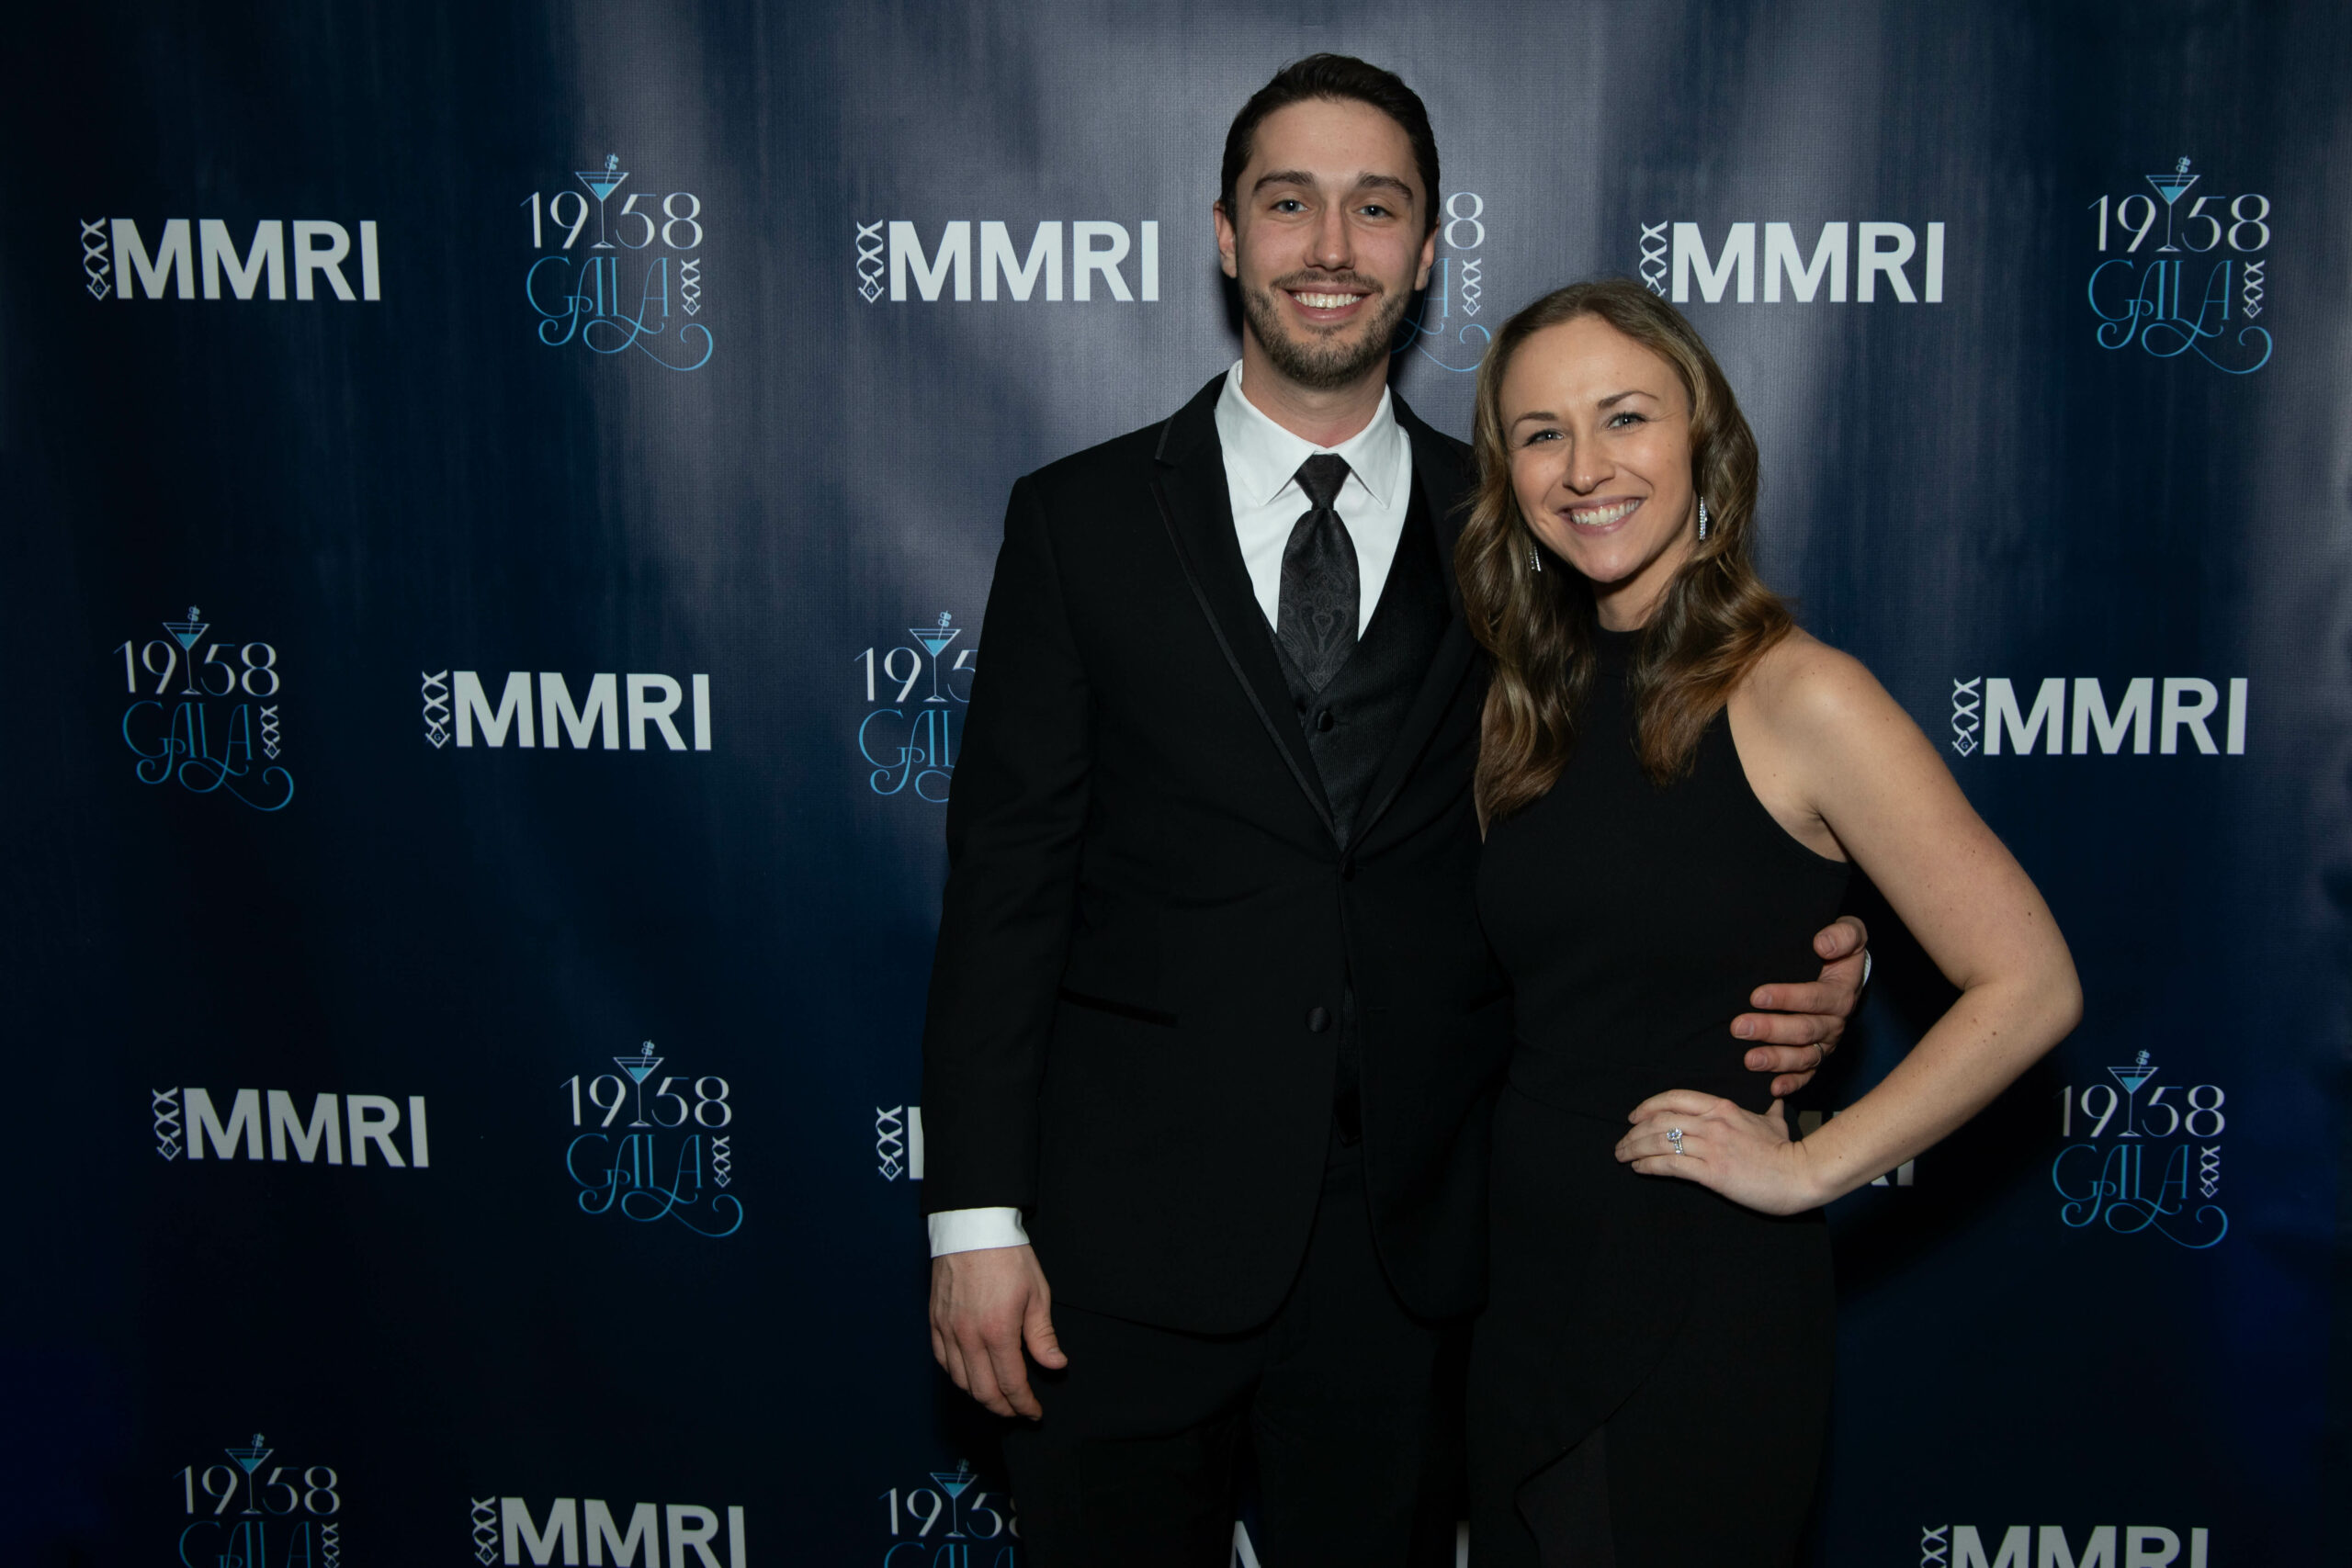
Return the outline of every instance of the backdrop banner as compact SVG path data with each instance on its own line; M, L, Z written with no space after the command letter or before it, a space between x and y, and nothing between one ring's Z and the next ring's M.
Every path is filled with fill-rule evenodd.
M1942 1568L2221 1568L2322 1561L2346 1472L2346 942L2352 874L2352 11L2338 5L1680 0L1636 7L1198 0L1193 4L147 4L43 7L10 24L12 196L0 218L6 660L28 693L5 773L6 1064L28 1118L13 1135L0 1313L0 1559L248 1568L554 1563L1019 1568L1025 1556L989 1419L945 1382L927 1349L918 1039L944 868L943 833L1008 486L1054 457L1163 418L1238 353L1209 211L1231 115L1286 60L1328 48L1396 68L1428 99L1444 156L1437 265L1395 348L1395 385L1437 426L1466 435L1474 367L1503 317L1566 281L1626 275L1685 308L1722 359L1762 446L1764 566L1815 633L1873 668L2048 895L2082 967L2086 1023L1973 1126L1833 1207L1842 1303L1835 1418L1809 1561ZM1849 1046L1796 1108L1815 1126L1877 1081L1954 993L1868 894L1879 974Z

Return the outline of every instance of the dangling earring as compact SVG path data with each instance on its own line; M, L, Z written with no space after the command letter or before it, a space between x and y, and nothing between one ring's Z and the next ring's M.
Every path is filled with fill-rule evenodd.
M1701 497L1698 505L1698 539L1702 542L1708 537L1710 530L1710 519L1705 501Z
M1544 570L1541 563L1540 554L1534 543L1531 540L1529 554L1532 571L1540 575Z

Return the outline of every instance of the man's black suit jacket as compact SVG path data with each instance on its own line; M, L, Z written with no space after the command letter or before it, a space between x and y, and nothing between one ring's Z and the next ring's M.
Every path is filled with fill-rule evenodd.
M1394 403L1437 536L1451 618L1347 844L1335 840L1297 715L1239 551L1214 415L1221 376L1169 421L1051 464L1013 486L947 818L950 863L924 1042L925 1210L1019 1205L1057 1298L1146 1323L1207 1333L1252 1327L1279 1306L1304 1254L1327 1160L1343 994L1352 988L1362 1061L1361 1106L1366 1181L1382 1259L1403 1302L1429 1317L1470 1311L1483 1296L1488 1111L1509 1042L1509 1002L1473 907L1478 833L1470 795L1484 674L1453 582L1452 550L1475 469L1468 449Z

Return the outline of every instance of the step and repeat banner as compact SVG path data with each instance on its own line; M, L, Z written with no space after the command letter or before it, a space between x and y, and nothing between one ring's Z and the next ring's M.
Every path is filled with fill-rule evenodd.
M2215 1568L2319 1560L2338 1533L2347 1314L2340 1263L2352 669L2352 13L2312 6L1303 4L171 5L57 7L11 24L10 196L0 214L0 441L6 442L6 1038L16 1101L0 1311L0 1555L11 1562L314 1568L393 1563L1019 1568L1025 1556L990 1427L933 1370L925 1336L918 1041L953 786L1007 487L1053 457L1162 418L1238 352L1209 222L1226 125L1281 62L1330 48L1395 67L1430 101L1444 160L1437 269L1395 349L1401 395L1458 434L1489 330L1544 290L1600 273L1634 276L1684 307L1724 360L1762 442L1767 569L1816 632L1875 669L2043 887L2075 945L2089 998L2084 1027L1973 1127L1835 1207L1842 1298L1836 1417L1810 1560L1924 1568ZM1952 994L1881 906L1878 978L1851 1046L1799 1105L1816 1125L1882 1076Z

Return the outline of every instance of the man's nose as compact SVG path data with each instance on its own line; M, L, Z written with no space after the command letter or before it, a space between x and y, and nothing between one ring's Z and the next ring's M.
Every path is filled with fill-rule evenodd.
M1352 263L1352 238L1343 209L1335 206L1325 209L1317 225L1313 258L1316 265L1328 269L1339 270L1350 268Z

